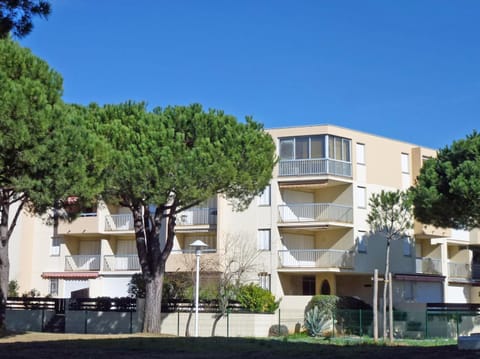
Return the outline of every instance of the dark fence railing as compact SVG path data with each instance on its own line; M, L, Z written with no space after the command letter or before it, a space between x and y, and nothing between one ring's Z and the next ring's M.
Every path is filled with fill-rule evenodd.
M99 297L101 298L78 298L70 299L68 306L69 310L74 311L104 311L127 312L136 311L136 299L127 297L119 298Z
M8 297L6 308L12 310L38 309L49 309L54 310L59 306L61 306L63 299L40 297Z
M59 311L59 308L63 308L63 312L66 305L70 311L103 311L128 312L137 310L137 299L127 297L117 298L102 297L96 298L77 298L67 299L39 297L9 297L7 303L7 309L15 310L38 309L46 309ZM194 310L194 303L190 301L171 301L166 303L162 303L162 312L166 313L181 312L189 312ZM208 313L217 313L220 311L218 303L214 302L199 302L199 312ZM235 313L248 312L240 303L234 302L228 306L228 312Z
M175 302L162 303L162 312L166 313L181 312L189 312L193 310L195 305L192 301L179 301ZM218 303L214 302L199 302L199 312L208 313L217 313L220 311ZM229 313L239 313L248 312L248 310L242 307L240 303L233 302L229 304L228 309Z

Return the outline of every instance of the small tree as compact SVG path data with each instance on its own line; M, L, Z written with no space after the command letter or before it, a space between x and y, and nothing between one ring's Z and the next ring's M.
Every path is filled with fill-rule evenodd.
M383 191L372 195L369 202L370 209L367 218L367 222L370 226L372 234L381 235L386 239L385 266L384 284L383 291L383 335L385 341L387 337L387 279L390 268L390 251L391 241L398 240L408 237L413 226L412 205L411 197L409 193L404 191Z
M414 215L419 221L441 227L464 229L480 228L480 133L474 131L464 139L456 141L451 145L439 150L436 157L425 161L416 182L416 186L411 189L413 193Z
M241 236L228 236L225 242L224 253L221 257L222 262L220 268L222 272L218 281L218 294L217 298L219 311L215 318L212 328L211 336L215 336L216 327L221 318L226 314L231 300L236 298L239 289L246 273L255 269L255 261L258 257L260 252L252 246L252 242Z

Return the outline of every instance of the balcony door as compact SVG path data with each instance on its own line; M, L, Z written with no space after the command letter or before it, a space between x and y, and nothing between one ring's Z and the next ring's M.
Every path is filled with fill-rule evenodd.
M125 240L117 240L117 247L115 269L118 270L129 270L129 261L131 261L131 257L137 254L136 245L135 240Z
M79 255L76 259L77 263L77 270L98 270L100 267L100 241L96 240L83 240L79 242Z

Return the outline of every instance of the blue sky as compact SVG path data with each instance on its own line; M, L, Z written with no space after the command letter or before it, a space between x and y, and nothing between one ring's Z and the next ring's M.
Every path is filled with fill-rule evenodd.
M240 118L249 115L269 128L317 124L333 124L433 148L443 147L480 128L480 0L321 0L137 0L52 0L53 12L47 21L35 18L33 32L20 42L46 61L64 77L64 101L78 103L120 103L128 100L145 101L151 106L184 105L197 102L208 108L221 109Z

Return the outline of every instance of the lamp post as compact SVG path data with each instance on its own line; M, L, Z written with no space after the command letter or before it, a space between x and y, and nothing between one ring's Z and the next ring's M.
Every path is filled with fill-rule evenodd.
M196 275L195 298L195 337L198 337L198 317L199 297L199 283L200 261L200 256L203 248L204 250L208 245L201 241L202 240L197 240L190 244L190 246L195 249L196 263Z

